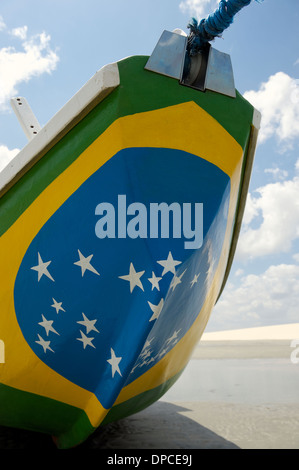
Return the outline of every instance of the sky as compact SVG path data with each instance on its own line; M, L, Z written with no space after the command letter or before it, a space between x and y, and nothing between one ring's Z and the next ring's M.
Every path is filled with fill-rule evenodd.
M259 2L253 1L239 13L230 28L212 43L213 47L231 55L236 89L262 113L262 122L242 227L233 265L225 288L211 315L206 331L212 331L295 323L299 322L299 31L299 0L264 0ZM104 65L132 55L150 55L163 31L181 28L188 34L187 25L192 16L199 20L211 14L218 4L218 0L111 0L107 2L99 0L25 0L2 0L0 6L0 169L27 144L27 140L10 106L10 98L24 95L42 126Z

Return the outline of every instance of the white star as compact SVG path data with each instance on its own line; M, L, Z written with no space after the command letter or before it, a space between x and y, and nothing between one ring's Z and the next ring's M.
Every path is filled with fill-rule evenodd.
M45 329L47 336L49 335L49 331L53 332L58 335L60 334L52 327L53 322L51 319L50 321L46 320L46 319L42 314L42 317L43 321L38 323L40 325L45 328Z
M179 330L174 332L172 336L171 337L167 339L166 344L167 345L172 342L172 341L177 340L178 334L181 330L181 329Z
M96 347L92 344L92 340L93 342L94 338L87 337L80 329L81 338L76 338L77 340L82 342L83 344L83 348L85 349L88 344L90 346L94 348Z
M158 355L159 358L163 356L167 353L167 349L164 348Z
M154 338L154 337L150 339L152 340L146 340L146 342L142 350L143 351L149 347Z
M175 266L181 264L181 261L177 261L173 259L171 252L169 252L167 260L163 260L157 261L164 269L163 268L162 276L164 276L169 271L175 274Z
M114 350L111 347L111 358L106 361L112 366L112 379L114 376L117 371L120 376L122 375L121 373L118 365L122 359L122 357L116 357Z
M171 282L170 287L174 292L175 287L180 283L182 282L181 279L184 274L186 271L186 270L179 276L174 275L174 276Z
M137 364L132 368L132 369L130 373L131 374L133 374L134 373L136 368L140 366Z
M143 362L139 364L139 368L140 368L144 367L147 363L147 361L145 360L143 361L141 361Z
M190 284L192 285L189 287L193 287L194 284L198 282L198 278L200 274L200 272L197 276L196 274Z
M163 297L158 304L159 305L155 305L151 303L148 300L148 303L153 313L153 314L149 321L152 321L158 318L162 310L164 303Z
M39 344L43 347L44 351L45 354L47 350L53 351L51 352L55 353L54 352L50 347L49 344L50 346L50 341L46 341L38 334L39 341L34 341Z
M61 309L64 313L65 311L63 307L62 309L62 302L57 302L53 297L52 299L54 303L55 304L51 305L52 307L56 309L56 313L58 314Z
M51 261L46 262L44 263L40 255L40 253L38 253L38 265L30 268L38 272L38 282L39 282L42 276L45 275L54 282L55 282L53 278L49 272L47 268L51 262Z
M84 257L80 251L79 249L78 251L80 260L76 262L73 264L80 266L81 268L82 278L84 275L86 270L88 270L98 275L100 275L94 267L90 264L90 260L92 259L93 255L94 254L89 255L88 257Z
M145 359L151 355L151 350L147 349L145 349L140 355L141 358Z
M131 294L132 292L136 285L137 286L142 289L143 292L144 290L143 286L140 280L140 278L144 273L146 271L141 271L137 273L134 268L133 263L130 263L130 270L128 275L120 276L118 277L122 279L130 282L130 290Z
M163 278L161 277L156 277L155 273L152 270L152 277L147 279L151 282L152 286L152 291L155 287L158 291L160 290L159 285L159 281Z
M93 330L99 333L99 332L95 326L94 326L97 321L97 319L93 320L89 320L84 313L82 313L84 320L82 321L77 321L77 323L84 325L86 328L86 334Z

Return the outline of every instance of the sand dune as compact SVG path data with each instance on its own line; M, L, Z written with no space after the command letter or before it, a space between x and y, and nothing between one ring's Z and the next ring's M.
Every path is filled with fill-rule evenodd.
M286 324L253 328L240 329L223 331L215 332L205 332L202 337L202 341L231 341L248 340L252 341L259 340L290 340L299 338L299 323L295 323L291 324Z

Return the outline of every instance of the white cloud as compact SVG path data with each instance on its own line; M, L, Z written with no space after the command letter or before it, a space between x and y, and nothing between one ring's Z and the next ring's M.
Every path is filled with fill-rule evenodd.
M13 35L20 38L20 39L25 40L27 36L28 27L26 26L24 26L22 27L15 28L11 31L12 35Z
M239 268L235 273L235 276L241 276L244 272L244 270Z
M194 16L195 15L199 20L206 17L207 16L215 10L219 3L219 0L184 0L180 2L179 7L183 13L187 13Z
M32 78L43 74L52 72L56 67L59 59L57 53L50 48L50 36L45 33L38 34L27 38L27 26L12 29L11 34L22 40L20 51L13 47L2 47L0 50L0 110L6 109L9 99L18 93L18 87L22 82L26 82Z
M299 288L299 265L292 265L282 264L270 266L265 272L260 275L250 274L241 278L240 286L236 286L230 282L225 288L221 297L215 307L212 313L211 324L213 323L213 329L225 329L242 328L287 323L293 323L298 322Z
M286 179L288 175L288 171L275 167L277 168L269 168L264 170L265 173L268 173L272 175L275 180L284 180Z
M237 260L246 260L268 255L291 251L293 241L299 238L299 177L295 176L294 178L286 181L273 183L266 185L256 190L257 197L249 193L246 204L242 229L240 235L236 253ZM259 217L263 220L257 228L252 228L251 224L256 223Z
M0 145L0 171L6 166L19 151L17 148L10 150L4 145Z
M3 31L6 27L5 23L4 22L3 18L0 14L0 31Z
M251 193L248 193L247 196L245 209L242 222L244 228L245 225L245 227L249 225L253 219L259 215L259 209L255 203L255 199L251 196Z
M290 144L294 139L299 137L299 80L291 77L283 72L279 72L269 77L268 82L262 83L258 91L251 90L244 93L244 97L256 107L262 114L261 128L259 136L259 142L261 143L274 136L276 136L281 143Z

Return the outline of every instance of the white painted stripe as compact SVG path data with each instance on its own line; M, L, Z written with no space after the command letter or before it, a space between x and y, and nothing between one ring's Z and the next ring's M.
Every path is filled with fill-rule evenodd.
M43 153L44 149L49 149L66 131L71 129L77 123L76 118L81 115L85 114L101 101L118 86L120 82L118 66L116 62L105 66L96 73L54 116L38 133L3 169L0 174L0 192L4 190L22 171L28 165L38 156Z
M253 119L252 123L254 127L258 130L260 129L261 121L261 112L254 108Z

